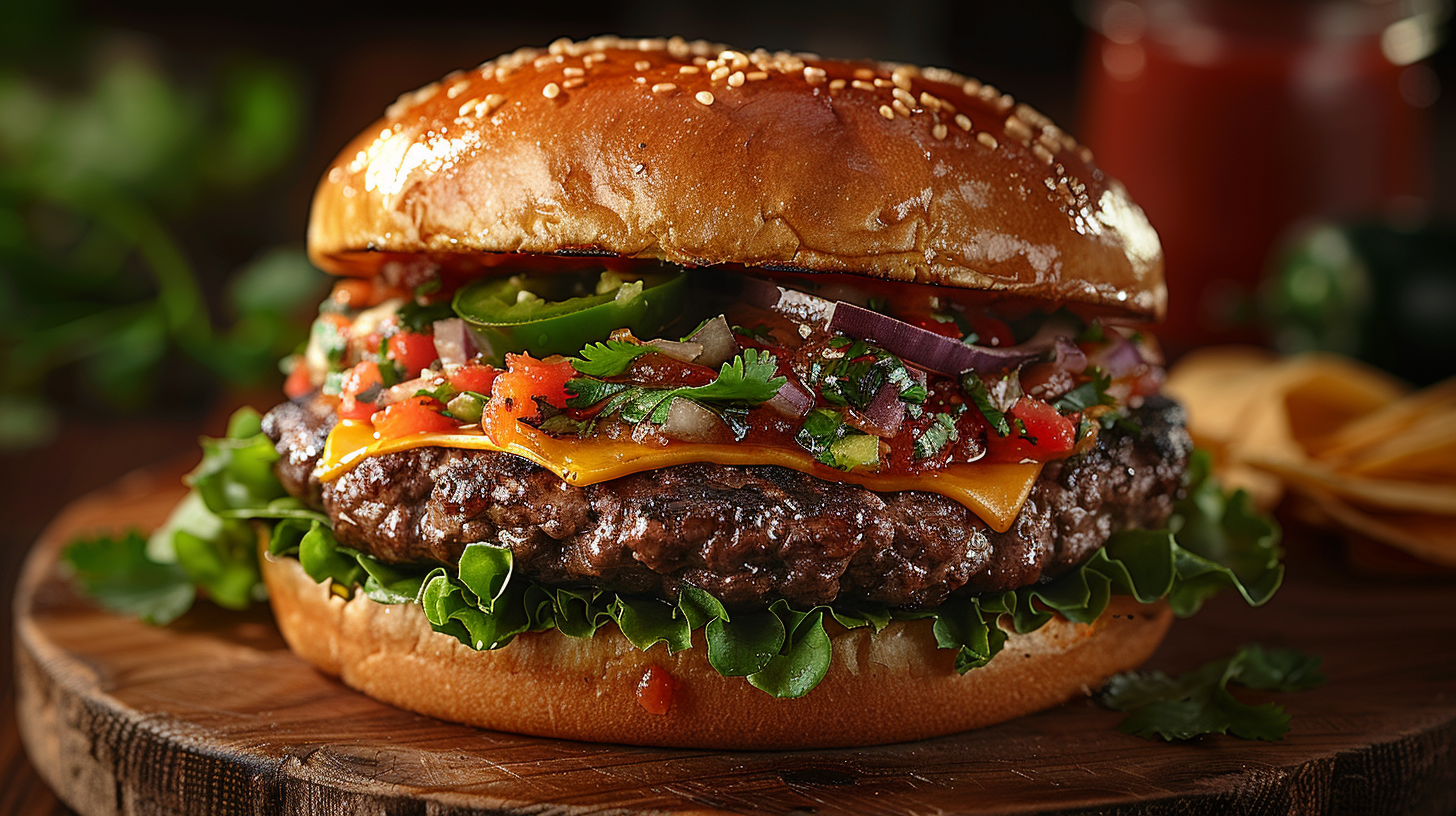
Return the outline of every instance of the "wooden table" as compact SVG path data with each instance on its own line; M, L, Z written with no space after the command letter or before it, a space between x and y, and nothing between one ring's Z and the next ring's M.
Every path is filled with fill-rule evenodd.
M263 610L239 615L204 605L170 627L155 629L97 611L75 595L52 569L57 546L79 530L156 522L178 495L171 475L135 477L70 507L36 545L16 598L20 718L43 773L81 813L258 812L305 808L310 812L733 812L766 814L963 812L968 813L1456 813L1456 589L1451 582L1355 578L1304 536L1292 541L1290 580L1269 607L1253 611L1225 596L1192 620L1178 623L1151 666L1182 672L1254 638L1268 646L1292 646L1323 656L1330 682L1314 692L1247 697L1282 701L1294 716L1293 729L1283 743L1253 743L1218 737L1183 746L1148 742L1115 731L1120 716L1085 700L989 729L923 742L864 749L773 753L679 751L562 742L487 732L435 721L378 704L309 669L289 653ZM15 755L13 725L3 731L5 803L15 813L58 813Z

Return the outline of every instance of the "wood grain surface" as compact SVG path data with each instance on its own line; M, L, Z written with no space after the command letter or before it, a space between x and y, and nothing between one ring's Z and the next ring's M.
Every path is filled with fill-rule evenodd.
M54 566L59 546L78 532L154 525L180 495L173 473L135 476L69 507L32 551L16 596L17 725L39 773L69 805L84 815L191 813L591 813L614 812L798 814L883 813L1456 813L1456 587L1450 581L1386 580L1351 576L1320 548L1291 541L1290 580L1263 610L1247 610L1231 597L1219 598L1194 619L1179 622L1151 666L1182 672L1254 638L1268 646L1291 646L1323 656L1330 681L1319 690L1283 695L1247 694L1248 701L1279 700L1293 713L1293 729L1282 743L1254 743L1219 737L1180 746L1149 742L1115 731L1120 716L1085 700L996 727L929 741L865 749L766 753L682 751L562 742L483 731L433 720L381 705L316 672L289 653L264 609L240 615L203 604L170 627L155 628L99 611L75 595Z

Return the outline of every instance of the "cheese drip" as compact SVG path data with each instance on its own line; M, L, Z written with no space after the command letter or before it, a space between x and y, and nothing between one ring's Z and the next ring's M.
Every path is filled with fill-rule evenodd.
M551 471L571 485L582 486L675 465L704 462L732 465L774 465L789 468L827 481L855 483L878 492L917 490L939 493L965 505L997 532L1008 531L1026 500L1043 466L1039 463L961 464L922 474L898 476L856 471L846 472L822 465L802 450L737 443L722 444L676 443L660 448L650 448L628 441L605 439L559 439L537 432L523 430L518 440L499 444L478 430L446 434L422 433L382 440L376 438L371 422L344 419L331 431L315 473L321 481L334 480L367 457L427 446L503 452L521 456Z

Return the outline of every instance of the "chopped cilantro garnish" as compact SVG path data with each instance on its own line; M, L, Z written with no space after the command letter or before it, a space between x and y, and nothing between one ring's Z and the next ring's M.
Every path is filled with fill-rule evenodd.
M766 324L761 324L751 328L740 325L733 325L730 330L735 334L759 341L772 341L771 331Z
M1106 392L1111 383L1109 376L1098 367L1092 370L1092 379L1075 387L1057 400L1053 405L1063 414L1083 411L1096 405L1115 405L1115 399Z
M617 340L609 340L603 343L591 343L582 349L578 358L571 358L572 365L580 373L594 377L607 377L619 375L638 357L657 350L654 346Z
M920 406L928 396L927 390L897 356L861 341L850 341L844 338L835 338L830 345L845 351L842 357L816 362L811 367L807 384L818 389L822 397L829 403L864 410L887 385L897 387L899 398L913 408L912 415L918 415Z
M957 441L959 437L955 419L966 410L964 405L959 405L954 412L939 412L933 415L931 423L915 439L913 449L915 459L922 460L937 455L947 444Z
M655 425L665 422L674 399L689 399L715 412L727 423L739 440L748 432L741 414L746 409L771 399L786 382L785 378L777 375L777 360L772 354L749 348L721 367L718 377L705 385L670 388L656 388L623 383L611 383L587 377L571 379L566 386L571 396L568 406L579 409L589 408L605 402L595 415L602 418L616 414L631 425L647 420Z
M1004 437L1011 435L1012 427L1006 413L1020 395L1019 376L1013 371L988 383L973 370L962 376L962 388L998 435Z

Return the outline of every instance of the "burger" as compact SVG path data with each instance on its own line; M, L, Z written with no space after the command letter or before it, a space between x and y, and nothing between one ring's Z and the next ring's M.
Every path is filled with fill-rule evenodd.
M280 485L306 509L274 523L261 568L281 632L297 654L371 697L432 716L522 734L651 745L746 748L864 745L923 738L991 724L1061 703L1148 659L1171 623L1168 595L1189 579L1188 557L1166 530L1184 491L1191 448L1180 407L1157 393L1164 374L1155 340L1132 326L1158 320L1166 305L1161 248L1143 213L1072 137L1008 94L947 70L670 40L603 37L517 51L404 96L339 155L318 186L309 224L310 258L337 278L302 351L287 361L289 398L263 418Z

